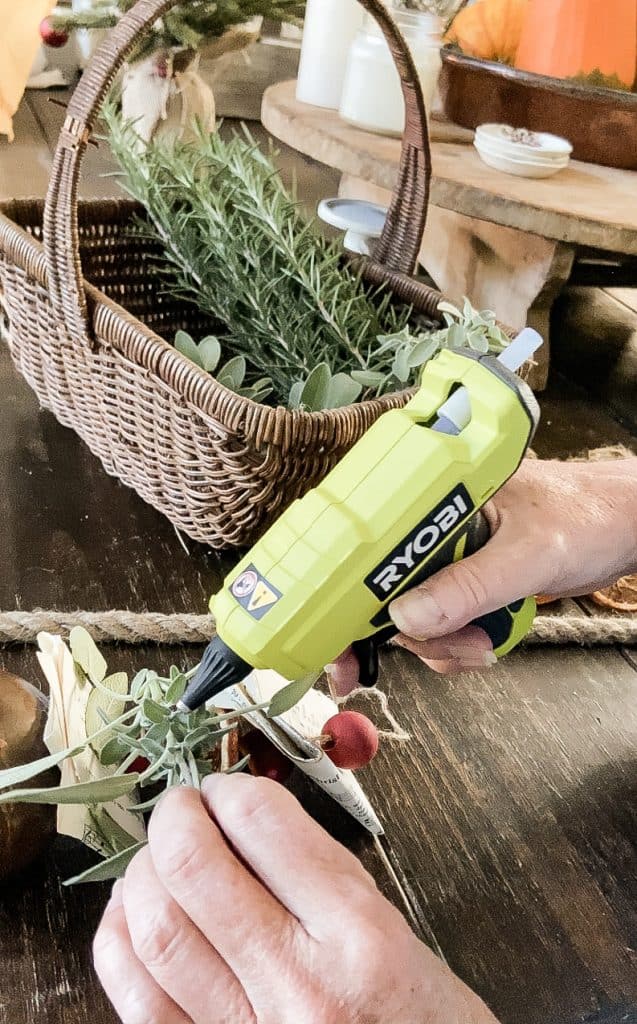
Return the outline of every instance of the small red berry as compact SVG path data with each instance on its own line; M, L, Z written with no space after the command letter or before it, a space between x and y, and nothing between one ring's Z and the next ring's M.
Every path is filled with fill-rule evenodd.
M375 757L379 746L379 738L377 730L373 723L363 714L353 711L343 711L333 716L324 726L322 732L323 748L334 765L339 768L354 770L364 767Z
M248 765L251 774L258 777L265 777L283 784L290 776L292 769L292 764L269 740L265 735L258 730L252 730L242 736L240 740L240 747L244 755L249 753L250 757Z
M59 48L65 46L69 39L68 33L61 29L56 29L51 22L49 18L44 18L39 26L39 31L42 41L48 46L54 48Z
M139 773L140 774L144 772L149 766L149 762L144 756L138 756L127 769L127 773L135 774Z

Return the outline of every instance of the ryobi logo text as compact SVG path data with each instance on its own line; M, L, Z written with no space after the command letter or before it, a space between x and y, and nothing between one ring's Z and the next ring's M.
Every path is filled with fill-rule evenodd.
M474 511L475 507L466 488L461 483L409 533L401 542L365 579L365 584L379 600L384 601L392 596L404 581L426 562L428 556L460 525L469 518Z

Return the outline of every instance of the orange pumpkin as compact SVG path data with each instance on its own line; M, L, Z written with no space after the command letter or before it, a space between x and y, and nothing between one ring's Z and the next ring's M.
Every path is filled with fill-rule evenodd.
M529 0L478 0L473 5L465 8L454 19L447 34L446 41L458 45L465 54L485 60L492 60L508 63L513 63L520 40L523 22Z
M637 0L529 0L515 64L519 69L563 79L596 75L620 83L629 88L633 85L637 60Z

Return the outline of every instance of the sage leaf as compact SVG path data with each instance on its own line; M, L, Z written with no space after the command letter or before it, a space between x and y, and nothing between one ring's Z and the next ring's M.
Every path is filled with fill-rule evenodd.
M93 683L101 683L106 675L107 664L87 630L80 626L72 628L69 637L69 644L74 661L78 663L83 671Z
M166 703L170 706L177 704L184 694L187 686L187 681L185 675L179 674L173 678L166 691L165 698Z
M160 744L164 744L170 728L170 722L168 718L165 718L163 722L152 725L146 734L146 738L150 739L153 742Z
M485 355L489 350L489 345L488 340L483 333L476 330L469 332L467 338L469 345L472 350Z
M462 348L465 344L466 336L466 332L464 327L457 323L450 325L448 332L448 347L452 349Z
M136 838L128 833L115 819L104 806L94 806L92 816L102 838L106 840L113 854L125 851L137 842ZM127 809L131 810L132 806Z
M130 691L131 697L135 700L139 698L141 691L147 680L148 673L148 669L141 669L135 676L131 682Z
M0 771L0 790L15 787L60 764L67 758L75 756L83 750L85 746L81 745L73 748L68 748L62 751L25 764Z
M106 767L120 764L129 754L130 746L116 735L109 738L99 751L98 756L101 764Z
M304 385L304 381L297 381L292 384L289 394L288 404L291 409L295 409L299 408Z
M203 369L204 368L198 347L191 336L184 331L178 331L175 337L174 347L179 352L196 365Z
M147 842L140 842L92 867L78 875L66 880L63 884L67 886L78 884L107 881L122 878L128 866L138 852L146 846Z
M383 383L386 375L378 371L364 370L353 370L351 373L351 378L364 387L375 387Z
M219 341L215 336L210 336L203 339L199 344L198 348L202 366L207 372L212 373L217 369L221 356L221 346Z
M452 317L458 320L462 319L463 315L459 308L446 300L439 302L438 307L437 307L440 312L449 314Z
M142 704L142 712L146 719L155 724L162 724L169 714L169 710L163 707L155 701L150 698L146 698Z
M414 368L422 366L430 360L434 356L438 349L438 340L428 338L417 343L408 355L408 364L410 368Z
M328 409L333 409L346 406L355 402L362 392L362 385L354 380L350 375L343 373L338 373L332 377L329 383L323 408Z
M76 804L85 804L109 802L129 793L136 787L139 776L134 774L119 776L114 776L99 780L62 787L38 789L19 789L0 794L0 804L11 803L28 803L61 805Z
M392 366L392 372L399 382L404 383L408 381L410 375L409 356L409 350L406 346L402 346L397 351Z
M216 378L218 382L232 390L237 391L241 386L245 377L246 371L246 362L244 356L236 356L225 364L219 371Z
M331 372L327 363L323 362L314 367L303 386L300 398L300 405L304 407L309 411L317 411L323 408L326 399L331 378Z
M153 809L162 797L164 794L164 790L150 799L142 803L132 805L129 809L132 813L141 814L145 813Z
M290 683L275 694L268 708L268 717L273 718L283 714L295 706L309 691L314 685L319 677L319 673L312 673L308 675Z
M128 678L126 673L116 673L103 680L102 689L94 688L90 694L87 702L85 716L85 727L89 737L101 729L104 722L108 723L120 717L124 710L128 693ZM92 748L99 754L101 749L111 737L107 731L100 739L91 743ZM104 691L109 690L110 694Z

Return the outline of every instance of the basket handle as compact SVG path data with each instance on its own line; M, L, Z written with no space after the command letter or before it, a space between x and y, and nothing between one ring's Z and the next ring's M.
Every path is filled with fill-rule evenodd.
M97 49L70 101L55 153L44 211L44 244L50 300L69 337L77 344L91 346L93 342L80 258L77 194L83 156L104 100L120 69L142 34L175 5L176 0L137 0ZM425 225L431 173L430 149L425 105L417 71L408 46L382 0L358 0L376 18L388 42L401 78L406 110L405 128L398 177L384 231L376 247L373 261L393 271L412 273L415 267Z

